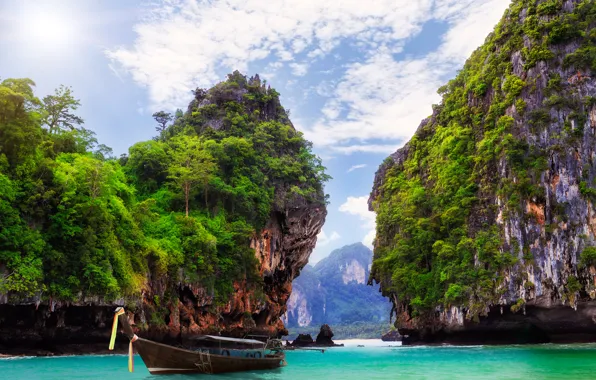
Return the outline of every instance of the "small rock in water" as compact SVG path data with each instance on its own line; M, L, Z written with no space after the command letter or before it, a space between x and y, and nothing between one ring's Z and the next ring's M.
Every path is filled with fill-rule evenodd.
M343 346L343 344L335 344L331 339L334 335L329 325L326 324L322 325L319 333L317 336L316 341L313 340L310 334L299 334L297 338L293 342L288 344L289 346L300 347L307 347L311 346L320 347L326 347Z
M316 341L317 345L335 345L335 343L331 339L334 335L329 325L327 324L323 324L320 329L320 331L318 335L317 336Z
M382 335L381 340L384 341L401 341L402 339L402 337L397 330L392 330Z
M310 334L299 334L297 338L293 341L291 345L294 346L304 347L309 346L314 344L314 340L312 338Z

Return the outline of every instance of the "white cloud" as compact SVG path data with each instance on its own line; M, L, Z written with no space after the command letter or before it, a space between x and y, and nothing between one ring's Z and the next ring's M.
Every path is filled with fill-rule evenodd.
M305 136L319 146L326 146L333 150L349 154L356 152L391 152L412 136L421 121L431 113L431 104L439 102L440 98L436 91L447 79L483 41L499 19L510 0L436 0L434 6L433 18L448 22L450 26L438 49L422 57L396 60L392 48L383 45L363 61L350 64L322 111L323 117L305 129ZM381 150L378 145L371 145L369 141L378 139L397 142L393 147L386 146ZM346 118L337 118L339 109L347 110Z
M348 173L353 171L359 169L367 167L367 165L365 164L357 164L359 165L354 165L350 167L347 171Z
M342 109L342 108L338 101L332 100L328 102L327 102L321 111L325 117L329 120L333 120L339 117L341 113Z
M371 249L373 249L373 242L376 236L376 232L375 229L371 229L362 240L362 243Z
M324 80L314 87L314 91L320 96L325 97L331 97L333 94L336 83L329 81Z
M276 75L280 68L281 68L285 65L281 62L271 62L259 73L260 77L270 82Z
M368 197L367 195L359 197L348 197L346 201L339 207L339 211L352 215L358 216L362 223L361 227L367 231L366 235L365 235L361 242L371 248L372 248L372 242L376 233L376 217L375 213L368 210Z
M438 102L439 98L435 89L440 86L440 73L425 60L395 61L391 53L386 49L381 49L362 63L358 62L350 65L342 80L335 89L334 95L325 108L330 107L334 109L343 108L347 110L346 118L324 117L305 130L306 137L321 146L329 146L339 150L345 144L354 141L364 142L372 139L405 140L411 136L422 119L430 114L430 104ZM348 149L346 153L365 150L362 149ZM393 151L399 146L395 143L389 151ZM338 141L343 145L337 146Z
M375 213L368 210L368 195L359 197L355 197L349 196L345 202L339 207L339 211L352 215L358 216L363 223L363 228L369 228L374 227L375 223Z
M284 66L283 62L272 62L268 64L268 67L275 68L273 69L278 69Z
M305 135L319 147L345 154L357 152L392 152L411 137L421 120L431 113L431 104L440 101L436 91L483 40L499 19L510 0L372 0L365 2L358 0L322 2L315 0L278 0L274 5L268 0L165 0L149 10L144 20L135 26L136 38L132 46L114 48L106 52L115 73L128 72L136 83L147 88L153 109L174 109L186 105L191 97L190 90L198 86L207 87L221 79L217 72L237 70L244 71L253 62L265 59L274 60L265 69L266 77L271 78L285 65L297 76L305 75L311 62L296 62L299 53L315 60L330 54L340 60L331 69L340 73L338 79L317 88L317 94L328 98L321 108L321 118L301 128ZM394 55L407 48L407 43L431 20L448 23L448 30L443 36L439 47L425 55L401 58ZM362 54L349 64L335 50L344 40L356 47ZM385 140L383 146L372 142Z
M119 47L106 51L107 56L130 74L135 82L148 88L151 100L157 107L174 108L187 103L191 89L197 86L209 86L219 79L216 73L218 68L246 70L248 63L275 55L282 61L292 61L296 53L306 51L311 58L324 56L337 47L343 38L352 38L367 46L374 46L408 38L421 29L422 24L429 19L432 6L432 0L373 0L366 2L355 0L324 2L316 0L279 0L274 5L268 0L227 0L215 1L185 0L167 0L149 9L143 21L135 26L136 39L131 47Z
M326 257L329 253L329 248L325 248L331 243L340 239L341 238L340 234L334 231L328 236L323 229L317 236L317 242L315 248L309 257L309 263L312 265L316 264L317 262Z
M305 63L290 63L289 65L292 69L293 74L296 76L304 76L308 71L309 64Z
M323 247L334 241L338 240L341 236L335 231L332 232L330 236L327 236L323 229L317 236L317 247Z

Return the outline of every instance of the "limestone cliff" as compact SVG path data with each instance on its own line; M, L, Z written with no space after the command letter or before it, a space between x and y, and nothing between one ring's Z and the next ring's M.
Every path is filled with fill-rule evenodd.
M411 141L388 158L378 169L369 201L370 210L378 212L374 262L370 280L380 282L383 292L393 301L399 332L412 342L510 343L596 340L596 254L596 196L596 2L584 0L515 0L486 42L473 54L457 77L438 91L443 97L442 103L433 107L433 114L421 124Z
M366 280L368 276L372 258L372 251L361 243L355 243L333 251L330 255L319 262L313 267L309 265L305 267L299 277L294 280L292 293L284 320L288 328L296 327L319 326L326 323L334 326L340 324L350 324L356 322L382 322L387 321L389 316L390 304L379 292L378 287L373 288L366 286Z
M149 145L168 148L168 141L179 135L195 133L222 156L215 156L218 178L210 183L203 193L197 191L190 200L191 206L199 210L195 214L175 216L185 204L175 197L163 211L163 218L174 218L174 226L193 226L185 236L176 236L177 256L187 258L172 264L159 263L171 248L172 243L157 255L155 246L147 248L141 254L140 272L135 277L141 288L112 301L102 294L88 294L84 289L73 299L65 300L39 292L32 297L24 297L15 292L0 294L0 353L41 353L101 352L107 347L114 308L125 305L134 328L145 337L172 344L182 344L193 335L207 333L241 337L249 333L277 336L288 334L280 317L284 315L294 279L307 263L327 214L321 178L320 160L310 153L310 146L294 128L279 101L279 94L259 80L258 75L248 79L236 71L225 81L208 90L198 89L186 113L180 116ZM167 183L167 171L146 155L140 158L133 157L134 151L131 147L131 157L122 161L125 166L135 159L141 171L126 167L134 175L131 181L141 190L139 196L155 204L154 191L170 191L173 185ZM143 223L163 210L158 209L138 222L138 235L154 233L156 225L145 230ZM205 238L210 222L221 235ZM219 285L217 275L233 279ZM155 245L163 236L151 237ZM213 275L208 276L200 271L212 271ZM5 269L0 261L0 277ZM234 265L243 270L233 272ZM74 278L78 274L63 273Z

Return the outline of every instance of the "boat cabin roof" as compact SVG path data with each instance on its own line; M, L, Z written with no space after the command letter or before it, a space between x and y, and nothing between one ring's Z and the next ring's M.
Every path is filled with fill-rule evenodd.
M252 339L245 339L226 337L207 335L203 335L195 338L195 339L201 341L216 342L232 344L235 343L243 345L258 346L265 346L266 343L258 340Z

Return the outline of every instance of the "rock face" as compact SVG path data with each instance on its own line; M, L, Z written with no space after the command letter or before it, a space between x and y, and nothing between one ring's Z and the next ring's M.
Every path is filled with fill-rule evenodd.
M312 315L310 311L308 301L306 297L302 292L301 289L293 286L293 289L288 302L287 303L287 308L288 312L283 316L284 323L287 323L290 315L294 323L298 326L302 327L306 326L310 326L312 321Z
M334 335L329 325L323 324L320 329L320 331L317 336L316 341L313 340L311 334L299 334L293 342L288 344L289 346L296 347L340 347L344 344L339 345L335 344L332 339Z
M381 340L384 341L402 341L402 337L397 330L392 330L382 335Z
M322 325L319 333L317 336L316 341L317 345L334 345L332 338L334 335L329 325L325 324L323 325Z
M314 267L307 265L293 283L293 291L287 304L288 310L283 319L288 327L301 327L317 325L328 323L332 325L345 324L356 322L381 322L388 321L391 307L390 303L380 294L378 286L372 287L366 286L366 281L372 261L372 251L361 243L355 243L333 251L330 255L317 263Z
M108 345L114 310L117 306L126 306L132 326L144 337L167 343L183 344L194 335L206 333L240 337L252 333L280 336L288 334L281 319L286 311L286 306L292 290L292 282L307 263L327 215L324 194L318 194L314 197L289 196L289 184L281 182L275 185L275 199L267 224L245 243L252 248L258 261L257 269L262 281L262 288L248 288L243 280L234 282L230 298L224 302L218 301L208 286L199 282L185 282L149 271L141 296L107 302L98 297L67 302L47 301L36 298L25 299L15 302L0 293L0 353L58 353L101 352ZM275 121L292 126L286 113L279 103L278 95L274 90L266 89L257 76L249 79L236 72L230 78L239 82L233 85L219 84L209 91L197 90L187 112L188 116L198 107L210 107L210 119L205 122L214 131L224 126L225 108L219 108L224 102L237 101L248 113L258 115L260 121ZM268 96L263 104L246 97L248 85ZM210 129L201 127L204 132ZM3 269L0 265L0 276Z
M342 270L342 281L344 285L353 282L357 284L365 284L365 274L366 270L364 266L359 262L354 259L347 263L345 267L340 267L340 270Z
M377 235L373 268L370 281L380 282L384 294L392 300L397 318L396 324L405 342L506 343L581 341L596 341L596 257L594 247L596 242L596 65L594 59L596 4L592 1L517 1L511 6L495 30L472 56L455 80L439 90L444 100L420 126L412 140L385 160L377 172L369 201L370 210L377 212Z
M260 235L255 237L251 243L259 260L264 283L261 300L255 302L255 295L246 291L241 283L236 283L233 297L224 305L217 305L204 288L189 284L181 284L176 290L175 298L162 306L168 309L165 320L152 320L156 297L162 295L167 283L161 278L150 279L148 291L142 300L132 300L132 307L123 301L107 303L95 299L84 302L40 304L36 305L34 300L24 302L20 305L8 304L5 299L0 306L0 353L35 354L99 353L105 351L110 337L114 308L124 305L129 311L129 317L143 336L167 343L183 343L194 335L206 333L243 337L248 332L278 336L288 334L280 318L286 311L286 305L292 290L292 281L306 263L325 220L326 212L324 205L274 211L270 222Z
M297 338L292 342L291 346L300 347L306 347L314 345L314 341L311 336L310 334L299 334Z

